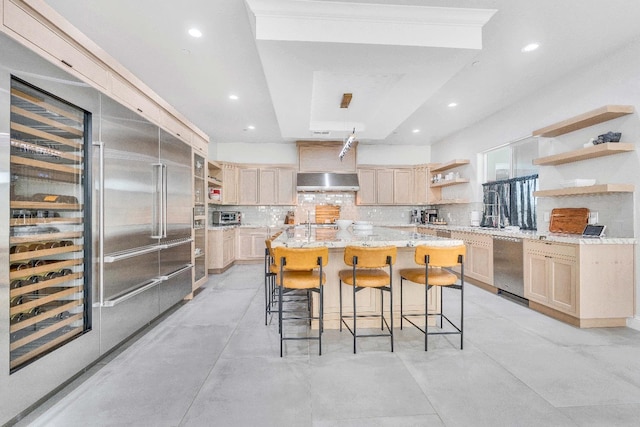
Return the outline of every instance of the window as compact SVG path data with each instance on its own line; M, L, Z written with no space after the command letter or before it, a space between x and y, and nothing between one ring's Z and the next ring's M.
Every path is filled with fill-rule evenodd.
M535 230L537 226L536 221L536 200L532 193L538 188L537 167L533 165L533 161L538 155L537 139L528 137L488 151L484 153L485 175L485 184L483 184L483 202L484 206L483 217L481 225L491 227L518 226L523 229Z
M538 172L537 167L532 163L534 159L538 157L538 148L537 139L532 137L528 137L485 152L485 182L489 182L537 174Z

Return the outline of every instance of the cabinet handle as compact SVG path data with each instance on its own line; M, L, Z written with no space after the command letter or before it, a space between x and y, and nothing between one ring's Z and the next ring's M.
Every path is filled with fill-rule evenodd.
M71 68L73 68L73 65L68 62L64 60L61 60L62 63L67 66Z
M139 108L137 108L137 111L141 113L143 112L143 110Z

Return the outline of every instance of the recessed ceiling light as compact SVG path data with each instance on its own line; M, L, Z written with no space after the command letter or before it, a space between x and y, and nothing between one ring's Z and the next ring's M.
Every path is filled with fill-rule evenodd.
M532 43L528 44L521 49L521 52L531 52L539 48L539 44L537 43Z
M413 129L412 132L415 133L419 133L420 131L420 129Z
M253 125L249 125L248 124L247 129L252 130L256 129L255 128L255 126Z
M457 106L458 104L456 102L452 102L448 104L448 107L452 108Z
M230 94L232 95L229 95L229 99L233 100L237 100L240 98L236 95L234 94Z
M198 29L196 28L192 28L188 30L188 34L195 38L198 38L202 36L202 32Z

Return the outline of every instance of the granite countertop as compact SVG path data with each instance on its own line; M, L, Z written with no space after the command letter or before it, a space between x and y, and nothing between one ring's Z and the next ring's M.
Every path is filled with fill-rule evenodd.
M585 238L579 235L561 234L537 231L528 230L508 231L504 229L499 229L487 227L476 227L466 226L444 225L420 224L418 226L427 228L463 232L467 232L497 236L501 236L535 240L540 240L560 243L575 244L636 244L636 238L619 238L613 237L591 238Z
M341 230L334 226L318 226L310 228L306 226L296 226L289 228L273 241L272 246L299 247L311 247L326 246L330 248L343 248L349 245L374 246L381 246L414 247L419 245L428 244L436 246L455 246L464 244L462 240L444 238L421 234L415 232L375 226L369 230L354 230L350 227L346 230Z

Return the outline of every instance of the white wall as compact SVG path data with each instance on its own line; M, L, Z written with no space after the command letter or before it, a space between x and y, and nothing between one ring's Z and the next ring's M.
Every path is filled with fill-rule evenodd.
M289 164L298 164L296 143L273 143L267 144L245 143L210 143L209 148L209 159L239 163ZM393 146L358 144L357 164L384 165L409 165L429 163L431 155L430 146L400 145Z
M470 158L471 162L469 174L473 181L467 193L476 204L480 201L480 169L478 153L530 134L535 130L609 104L634 105L637 113L554 138L539 138L539 156L544 156L581 148L589 139L610 130L622 132L622 142L640 143L640 123L637 112L640 107L640 40L611 55L560 79L554 84L527 97L507 108L437 143L432 146L432 157L435 162L447 161L453 158ZM640 147L634 152L593 159L571 164L556 166L545 166L540 168L540 189L559 188L561 181L573 178L596 178L599 183L629 183L635 185L637 194L640 185ZM541 220L541 216L555 207L585 207L599 212L599 222L608 225L612 236L637 238L637 232L640 228L640 216L635 208L636 193L630 194L538 199L538 229L544 231L549 225ZM637 314L632 326L640 329L640 318ZM636 294L640 294L640 285L636 274ZM636 313L640 312L640 303L636 297ZM640 265L640 258L636 250L636 265Z

